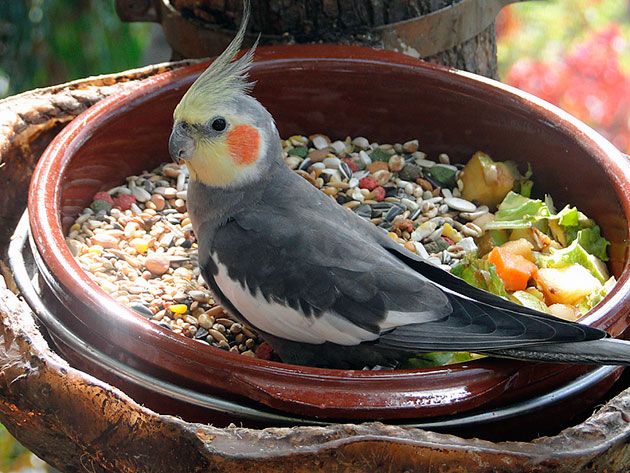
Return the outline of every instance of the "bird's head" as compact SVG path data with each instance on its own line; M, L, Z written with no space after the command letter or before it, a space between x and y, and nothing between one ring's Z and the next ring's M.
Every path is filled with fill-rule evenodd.
M272 117L262 105L248 94L254 84L247 81L248 72L251 66L255 46L235 61L244 36L249 15L248 3L246 0L243 20L236 36L226 49L197 79L183 97L174 112L174 123L169 142L169 150L172 158L187 165L191 178L213 187L235 188L254 180L268 167L273 156L268 157L270 149L279 138Z

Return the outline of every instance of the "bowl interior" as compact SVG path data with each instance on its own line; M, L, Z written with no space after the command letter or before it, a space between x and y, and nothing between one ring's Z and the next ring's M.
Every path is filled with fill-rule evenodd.
M130 359L147 369L149 363L159 375L169 376L169 364L185 371L192 365L231 374L218 389L251 397L272 406L312 415L342 415L361 418L356 406L368 405L382 416L443 415L495 401L514 389L529 393L583 372L584 368L501 361L481 361L453 367L390 374L301 368L239 357L171 334L112 302L79 268L65 246L63 235L81 209L89 205L95 192L121 184L126 177L169 161L168 145L173 109L185 91L206 65L201 64L148 79L141 86L96 105L59 135L44 155L33 180L29 206L34 239L46 267L56 280L49 284L69 310L78 331ZM385 144L419 138L420 149L433 157L446 151L454 162L464 162L475 152L482 149L496 160L514 160L524 172L530 162L534 170L535 195L551 194L558 209L569 202L598 221L611 245L609 267L620 282L612 295L587 320L618 335L625 329L628 303L627 276L622 274L627 262L629 167L617 150L590 129L543 102L499 84L475 76L427 64L394 53L362 48L320 46L261 48L250 77L257 82L252 94L273 114L282 137L298 134L324 133L333 139L360 136ZM237 390L234 373L241 371L246 388ZM328 395L315 394L329 382L333 384ZM143 354L133 343L140 338ZM284 394L276 389L279 384L287 388ZM565 373L552 381L552 373ZM246 377L256 372L256 381Z

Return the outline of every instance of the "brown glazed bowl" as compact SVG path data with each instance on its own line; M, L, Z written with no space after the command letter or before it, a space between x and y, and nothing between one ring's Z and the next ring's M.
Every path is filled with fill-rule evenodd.
M63 355L75 365L126 390L132 397L163 413L177 414L189 420L223 423L236 419L253 421L248 425L313 420L381 420L410 423L496 409L540 396L592 371L593 367L487 359L439 368L391 371L326 370L288 365L240 356L176 335L117 304L80 269L64 242L64 232L96 192L121 184L126 176L150 169L169 159L167 148L174 106L207 63L156 75L132 89L98 103L69 124L50 145L39 162L32 181L29 199L30 227L43 284L43 297L55 320L46 322L49 333ZM622 154L593 130L551 105L505 85L478 76L430 64L393 52L357 47L318 45L260 48L250 77L257 82L252 94L270 110L282 135L324 133L335 139L361 135L382 143L419 138L422 150L433 156L446 151L455 162L464 162L479 149L499 160L513 160L523 169L531 162L538 192L551 194L559 208L569 202L598 221L611 245L609 267L619 281L612 293L583 321L621 337L629 322L630 292L627 270L630 209L630 166ZM594 404L620 375L622 369L613 369L591 386L590 395L573 399L572 412Z

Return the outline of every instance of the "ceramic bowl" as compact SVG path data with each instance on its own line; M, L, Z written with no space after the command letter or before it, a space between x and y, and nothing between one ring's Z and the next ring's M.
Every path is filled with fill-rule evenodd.
M590 371L593 367L490 359L425 370L365 371L315 369L243 357L178 336L117 304L80 269L64 242L64 232L96 192L121 184L126 176L148 170L169 159L167 146L175 104L207 64L199 64L152 77L133 88L96 104L68 125L47 148L35 171L29 195L30 226L39 268L44 280L44 296L59 325L47 327L63 356L108 381L123 383L130 395L161 412L178 414L190 420L212 420L218 423L245 416L231 410L221 412L208 399L300 417L340 420L381 420L409 422L497 408L551 391ZM362 136L383 143L419 138L422 150L433 156L446 151L454 162L464 162L479 149L499 160L513 160L523 169L531 162L538 193L551 193L558 208L569 202L598 221L611 245L609 267L619 282L610 295L583 320L621 337L627 326L630 296L627 266L630 211L630 166L622 154L593 130L556 108L525 93L486 78L426 63L394 52L355 47L318 45L260 48L250 77L257 82L252 94L270 110L282 135L324 133L331 137ZM602 395L621 371L612 370L588 401ZM81 349L71 345L59 332L59 326L81 341ZM116 363L94 363L91 353L100 353Z

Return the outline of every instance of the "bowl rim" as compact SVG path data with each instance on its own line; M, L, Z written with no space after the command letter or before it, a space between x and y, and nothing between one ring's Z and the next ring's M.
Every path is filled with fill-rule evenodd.
M294 425L329 425L333 422L310 417L301 417L272 410L243 405L231 400L209 395L203 395L191 389L160 380L129 366L91 346L87 346L79 337L61 323L46 306L34 286L26 266L24 255L26 239L30 240L28 229L28 211L24 212L11 238L8 253L9 263L14 273L16 282L24 298L37 315L38 320L45 324L48 329L54 328L55 336L101 368L106 370L115 369L117 374L127 381L147 388L154 392L161 393L184 402L192 402L214 411L235 415L240 419ZM556 389L538 396L504 406L469 413L467 412L443 418L431 418L419 421L414 419L396 424L409 427L426 429L467 428L486 423L494 423L520 416L542 409L547 406L564 402L576 395L581 395L594 385L601 383L612 377L612 383L619 377L624 367L614 366L601 366L582 375ZM40 257L30 241L34 259Z
M38 248L47 247L53 250L40 251L43 263L59 280L49 282L76 298L93 308L109 307L115 301L90 279L73 258L65 242L60 217L61 189L54 183L59 183L73 153L91 137L93 128L104 124L115 115L104 113L113 110L119 113L127 107L142 104L166 90L179 88L207 67L207 61L153 76L94 105L80 115L59 133L42 155L33 175L28 202L31 232ZM471 87L490 95L507 95L514 107L532 110L561 131L579 139L610 178L626 217L630 222L630 202L621 198L623 190L630 196L630 165L621 152L599 134L567 113L541 99L502 83L474 74L425 62L393 52L353 46L302 45L263 47L258 49L254 62L254 70L266 67L268 71L289 66L297 61L301 67L325 62L328 67L341 66L346 62L424 71L427 75L457 77L457 86L470 91ZM341 381L346 389L365 382L391 383L405 378L409 382L438 373L465 371L467 375L475 373L475 367L487 368L484 360L442 367L408 370L382 371L338 370L304 367L245 357L201 344L182 336L177 336L116 302L115 318L109 320L123 325L126 330L139 331L142 335L174 350L181 347L187 355L198 351L211 358L229 364L236 363L249 371L266 378L272 377L282 380L289 376L297 376L330 385ZM626 266L614 289L594 311L582 321L607 329L619 316L620 308L630 304L628 287L630 275ZM527 362L509 361L504 363L506 381ZM392 406L382 406L387 411Z

